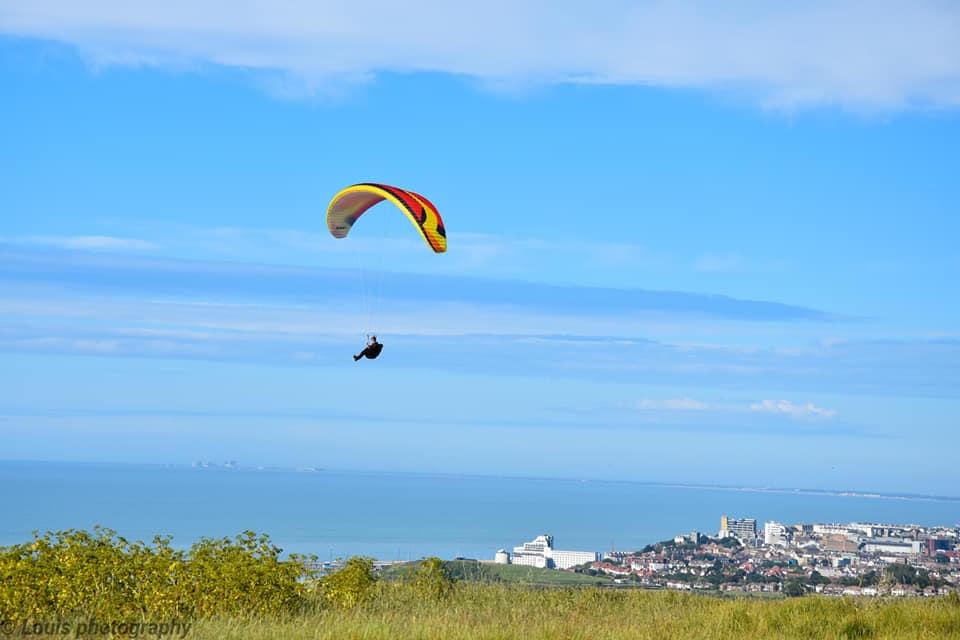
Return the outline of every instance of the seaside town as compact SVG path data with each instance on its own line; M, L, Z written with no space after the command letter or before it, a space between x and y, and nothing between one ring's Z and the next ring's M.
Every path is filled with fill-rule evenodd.
M785 524L769 521L760 528L754 518L734 518L723 515L715 538L695 531L633 551L576 551L555 549L552 535L542 535L513 549L512 553L500 548L495 554L494 563L521 565L608 576L618 585L663 589L738 592L773 592L799 596L808 593L842 596L935 596L960 590L960 527L936 527L867 523L831 524Z

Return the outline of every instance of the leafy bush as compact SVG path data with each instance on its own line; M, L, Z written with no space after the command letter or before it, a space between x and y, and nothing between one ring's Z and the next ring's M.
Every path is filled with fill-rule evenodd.
M266 535L258 536L250 531L236 537L234 543L227 539L204 539L194 545L188 555L186 571L180 584L195 606L195 615L203 617L226 613L259 615L293 611L299 606L306 588L301 579L307 575L302 559L295 557L289 561L279 560L280 549L272 545Z
M322 588L324 597L329 603L341 608L352 608L370 599L372 595L377 579L373 571L373 562L371 558L353 557L347 561L342 569L323 579Z
M296 556L280 561L280 549L271 545L267 536L247 531L233 541L202 539L185 552L171 547L171 538L156 536L150 545L129 541L107 528L95 527L93 532L69 530L34 535L33 541L0 549L0 619L13 620L90 616L104 620L146 616L182 619L229 614L277 614L295 611L305 604L308 588L304 578L311 577L305 562L313 559Z
M418 596L425 599L439 600L447 596L453 587L453 583L445 568L443 561L436 557L431 557L423 560L419 565L414 576L413 587Z

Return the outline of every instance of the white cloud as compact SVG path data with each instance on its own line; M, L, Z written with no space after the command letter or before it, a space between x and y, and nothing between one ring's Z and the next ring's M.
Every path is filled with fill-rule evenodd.
M726 413L741 414L747 412L772 414L797 419L829 419L837 415L835 410L819 407L811 403L801 404L796 404L788 400L765 400L747 405L736 403L710 403L687 397L680 397L667 399L642 399L631 404L630 408L643 411L670 411Z
M14 243L31 245L48 246L73 250L112 251L141 251L157 249L156 245L150 242L137 239L95 235L87 236L30 236L12 239Z
M750 410L754 412L777 414L778 415L785 415L797 419L809 418L822 419L828 419L833 417L837 414L835 410L816 406L811 403L799 405L787 400L765 400L750 405Z
M130 235L147 238L151 241L109 236L54 236L0 237L0 241L23 245L50 246L67 249L120 249L161 251L171 257L194 259L224 259L247 263L280 264L389 271L402 264L402 271L529 279L530 270L544 264L567 266L572 252L580 257L580 264L603 274L602 282L610 283L612 274L624 278L627 269L679 269L687 267L636 243L582 239L567 241L526 236L518 237L453 230L448 231L449 242L457 249L444 255L441 263L432 252L423 250L425 246L403 215L380 215L346 241L334 239L325 229L307 231L289 228L207 227L161 221L122 222L113 232L118 236Z
M123 0L11 0L0 7L0 33L53 39L76 45L99 64L222 65L279 73L278 83L287 93L364 80L379 71L448 73L476 78L496 87L562 82L629 84L741 92L756 96L762 104L780 107L837 104L859 108L898 108L918 104L954 107L960 105L960 4L946 0L857 0L792 3L741 1L719 3L696 0L684 2L601 0L592 3L494 0L470 3L413 0L401 3L372 0L309 2L302 0L255 0L239 3L226 0L146 2Z
M698 400L686 397L660 400L642 399L634 404L634 408L642 410L694 411L704 411L717 408Z
M98 355L119 353L121 345L118 341L107 339L72 339L59 336L43 336L32 338L14 340L7 343L0 343L3 346L11 346L26 349L55 350L67 352L78 352Z

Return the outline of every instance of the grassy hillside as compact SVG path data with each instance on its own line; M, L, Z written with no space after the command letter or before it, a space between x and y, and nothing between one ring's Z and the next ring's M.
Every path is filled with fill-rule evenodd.
M482 563L475 560L456 560L443 563L449 576L457 581L538 586L599 586L612 583L611 579L604 577L594 577L562 571L525 566ZM388 580L404 578L416 569L417 562L393 566L383 571L383 577Z
M32 541L0 550L0 636L42 635L43 623L95 621L101 624L135 622L188 624L190 640L230 638L308 639L343 638L493 639L568 638L611 640L622 638L720 639L731 638L943 638L960 640L960 597L855 600L810 596L783 600L733 599L678 592L606 589L583 584L597 579L560 572L462 561L449 563L431 557L378 575L370 558L349 558L339 571L319 578L301 558L282 559L268 538L248 531L233 539L203 539L187 550L174 550L167 539L158 537L150 544L128 542L109 530L97 529L92 533L73 530L37 535ZM30 633L32 623L40 625L40 631Z
M863 638L960 639L960 598L881 600L858 600L809 597L784 600L726 599L671 592L622 591L590 588L532 589L528 587L460 583L444 600L418 600L401 583L380 583L376 597L353 609L326 608L282 621L207 620L197 623L190 633L191 640L230 638L270 639L283 637L291 640L349 638L381 639L412 638L431 640L495 639L499 640L563 638L607 640L626 639L717 640L735 638L792 639L858 639Z

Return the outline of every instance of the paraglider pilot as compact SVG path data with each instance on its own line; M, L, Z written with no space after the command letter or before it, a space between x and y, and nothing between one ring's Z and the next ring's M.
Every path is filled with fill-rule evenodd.
M372 335L364 349L358 354L353 356L354 361L357 361L362 358L365 357L369 359L374 359L379 356L383 348L383 344L378 342L376 336Z

